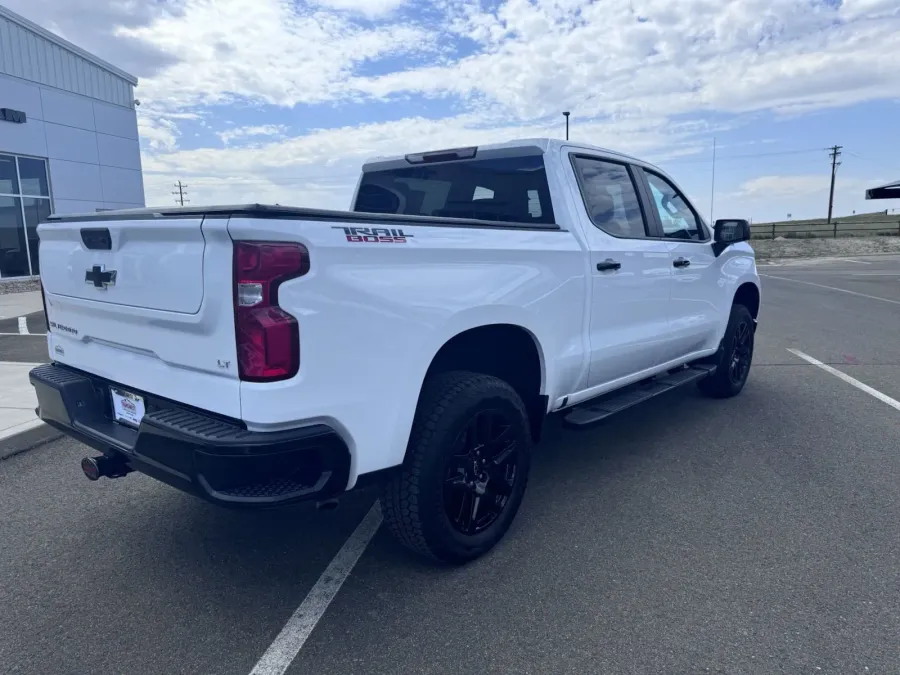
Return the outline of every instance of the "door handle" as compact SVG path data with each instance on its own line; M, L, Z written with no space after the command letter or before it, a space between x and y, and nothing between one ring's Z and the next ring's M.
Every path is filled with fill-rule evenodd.
M608 271L619 270L622 264L609 258L604 261L598 262L596 267L598 271Z
M683 258L679 258L673 261L673 266L677 268L685 268L690 266L690 260Z

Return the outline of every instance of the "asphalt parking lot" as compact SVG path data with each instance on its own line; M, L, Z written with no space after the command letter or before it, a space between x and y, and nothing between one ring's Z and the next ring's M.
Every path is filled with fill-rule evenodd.
M45 336L48 330L43 310L20 317L0 318L0 361L12 362L35 363L46 362L48 358Z
M900 384L900 255L762 267L763 305L751 378L741 396L724 402L702 399L692 388L653 400L587 432L565 431L552 422L536 456L524 504L506 539L487 557L457 570L426 565L399 547L383 529L376 532L332 602L305 617L313 628L285 672L260 659L272 647L294 653L282 630L301 604L374 503L370 491L348 495L336 511L320 513L307 505L263 514L221 510L139 475L91 484L81 474L77 463L87 450L63 439L0 463L0 671L30 675L70 673L149 675L177 673L209 675L447 673L835 674L900 673L900 444ZM46 361L46 343L29 335L0 335L0 353L27 362Z

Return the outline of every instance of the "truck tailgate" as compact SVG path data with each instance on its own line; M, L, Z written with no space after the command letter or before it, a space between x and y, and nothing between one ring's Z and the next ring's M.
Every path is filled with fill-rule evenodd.
M146 392L240 419L240 384L237 372L232 290L232 245L224 219L185 218L115 219L85 222L51 221L40 226L40 255L49 329L48 342L51 359L119 383L137 392Z
M45 291L55 295L90 300L99 303L191 314L199 311L203 296L203 260L205 245L202 229L202 218L157 221L151 220L130 221L126 220L87 224L73 223L50 224L41 230L42 281Z

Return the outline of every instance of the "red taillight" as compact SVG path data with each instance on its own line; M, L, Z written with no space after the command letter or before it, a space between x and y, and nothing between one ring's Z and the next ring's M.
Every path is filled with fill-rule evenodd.
M300 244L264 242L234 242L234 288L235 322L239 376L244 381L266 382L287 379L295 375L299 368L299 329L296 319L278 307L278 286L285 281L303 275L309 270L308 250Z

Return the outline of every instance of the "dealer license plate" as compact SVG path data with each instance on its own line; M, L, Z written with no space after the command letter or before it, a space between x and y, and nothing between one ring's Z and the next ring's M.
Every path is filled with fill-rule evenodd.
M110 388L113 408L113 414L115 421L129 426L138 427L145 412L144 398L142 397L120 389Z

